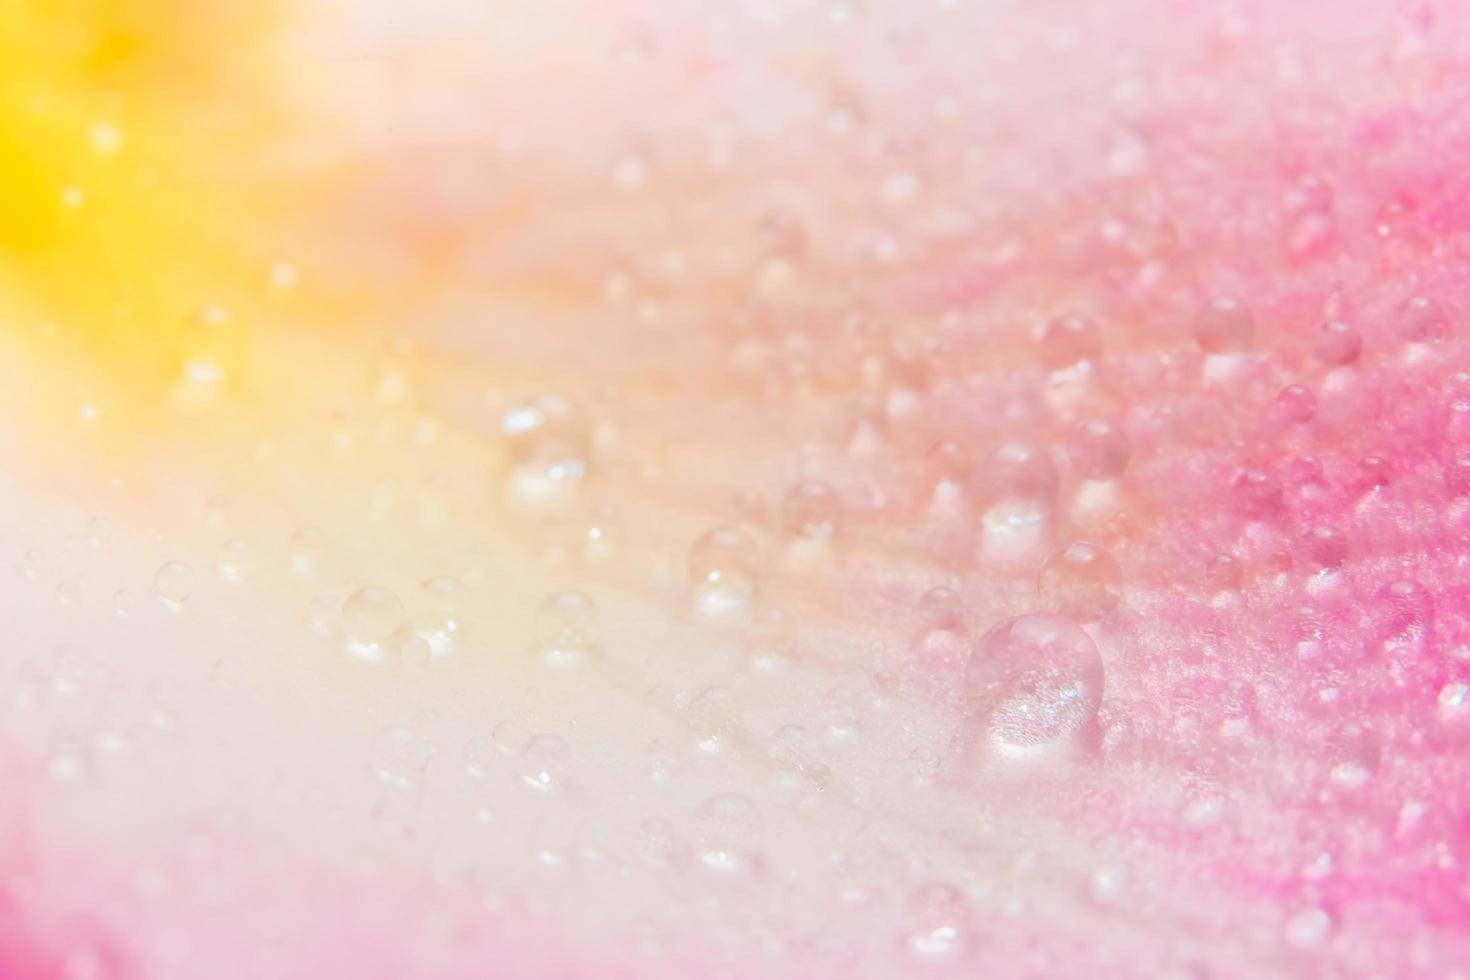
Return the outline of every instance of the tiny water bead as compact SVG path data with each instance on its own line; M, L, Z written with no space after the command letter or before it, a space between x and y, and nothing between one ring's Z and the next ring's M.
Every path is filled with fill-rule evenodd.
M169 561L160 566L155 573L153 584L155 594L163 601L175 605L183 604L192 594L194 584L194 576L192 568L186 563L181 561Z
M1084 361L1096 362L1102 353L1101 331L1093 320L1079 316L1063 316L1050 321L1042 330L1038 339L1043 361L1050 370L1060 370Z
M1117 425L1107 420L1095 419L1081 422L1073 430L1067 444L1068 459L1077 473L1090 480L1111 480L1121 476L1127 465L1131 450L1128 438Z
M842 512L841 501L835 490L826 483L811 480L798 483L787 493L782 506L782 522L785 533L790 537L824 540L835 536L841 526Z
M966 666L965 683L969 713L982 726L990 744L1005 754L1023 754L1080 734L1094 719L1103 695L1104 669L1096 644L1075 622L1057 615L1034 613L1016 617L990 630L978 643Z
M554 496L583 477L587 469L591 447L590 427L580 411L568 402L556 396L540 395L512 407L503 415L502 428L510 451L517 490L529 497Z
M742 614L747 611L758 587L762 561L760 545L751 533L738 526L721 526L708 531L692 545L688 560L688 574L698 608L711 617Z
M341 613L342 627L350 642L370 647L382 646L403 625L404 611L401 602L393 592L380 586L366 586L350 594L342 604Z
M596 628L597 608L592 599L584 593L574 590L564 590L547 597L540 610L537 631L537 653L547 666L557 668L572 668L585 665L598 655Z
M1318 329L1313 342L1312 352L1317 359L1329 367L1341 367L1355 362L1360 355L1362 347L1362 337L1360 332L1354 325L1338 320L1330 320L1323 323Z
M1038 595L1043 608L1082 622L1088 622L1101 618L1117 606L1122 592L1123 576L1118 563L1106 550L1088 542L1074 542L1051 556L1043 566L1038 578Z
M1255 318L1249 307L1236 298L1228 296L1215 296L1208 300L1196 314L1193 324L1193 336L1199 347L1207 354L1225 354L1242 352L1250 347L1255 333Z

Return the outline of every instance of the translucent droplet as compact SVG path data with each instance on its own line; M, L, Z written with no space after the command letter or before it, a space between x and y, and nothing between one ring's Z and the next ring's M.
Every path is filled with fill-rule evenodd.
M1282 506L1282 492L1280 484L1272 475L1262 470L1248 468L1237 474L1231 485L1231 495L1236 509L1243 515L1251 519L1264 520L1276 514Z
M1103 697L1104 669L1097 647L1087 633L1067 618L1037 612L1014 618L992 629L979 642L967 665L965 682L970 714L982 725L991 744L1007 754L1021 754L1080 734L1093 720Z
M183 604L192 594L194 582L193 571L189 565L180 561L169 561L160 566L155 573L153 585L155 594L164 601L176 605Z
M763 822L759 809L749 800L737 794L721 794L708 799L701 805L695 818L694 835L701 865L709 871L720 874L750 874L758 869L763 831Z
M1077 316L1065 316L1050 321L1043 329L1038 340L1043 361L1048 368L1055 370L1066 368L1083 361L1094 362L1100 357L1102 349L1101 331L1093 320Z
M1053 502L1060 479L1050 453L1044 447L1022 442L1007 442L976 464L971 481L971 491L979 502L986 505L1002 500L1029 500L1047 508Z
M1116 479L1124 470L1130 457L1130 444L1126 435L1112 422L1098 419L1080 423L1073 431L1067 445L1068 458L1075 470L1087 479L1100 480Z
M1336 568L1342 565L1348 554L1348 543L1343 534L1334 528L1326 525L1316 525L1309 530L1306 537L1306 545L1312 561L1322 568Z
M419 593L422 609L415 618L415 628L418 635L427 644L431 657L443 657L452 653L463 638L462 608L464 603L464 588L458 579L448 576L437 576L420 583Z
M819 481L804 481L795 485L788 493L783 502L782 511L783 528L788 536L796 538L828 539L834 536L840 528L842 512L841 501L836 492L827 484Z
M294 575L303 578L315 577L320 571L322 553L324 546L323 536L318 529L309 526L298 529L292 536L288 544L288 551L291 570Z
M380 781L396 790L405 792L415 790L420 783L434 753L434 743L428 736L405 727L395 727L387 730L379 737L373 760L373 769Z
M1307 949L1319 947L1330 938L1334 929L1334 923L1330 914L1322 908L1309 908L1297 912L1288 919L1285 926L1285 937L1288 943L1296 948Z
M957 888L949 884L936 882L924 885L915 890L906 903L905 917L906 923L905 945L912 956L926 962L950 962L962 957L970 912L964 894Z
M232 320L229 312L219 306L207 305L196 311L188 321L184 335L184 356L182 370L184 381L197 390L216 388L243 362L245 350L245 334Z
M112 532L111 525L107 518L98 516L88 522L86 533L86 540L89 547L100 551L106 549Z
M689 554L688 572L698 608L707 615L717 617L746 613L758 587L761 564L760 546L752 534L739 527L725 526L710 530L695 542Z
M1470 451L1460 451L1449 454L1444 461L1443 478L1446 489L1455 496L1461 496L1470 495Z
M570 778L572 765L570 751L564 739L555 734L543 733L530 738L520 751L517 762L522 784L539 793L549 793L566 789Z
M560 494L583 477L587 469L591 445L590 427L580 412L568 402L555 396L541 395L513 407L503 417L502 428L508 443L514 470L513 475L517 490L527 497L548 497Z
M1272 404L1272 414L1279 423L1285 425L1296 425L1308 423L1315 417L1317 409L1316 397L1310 389L1303 385L1295 384L1284 387Z
M1244 573L1238 558L1229 554L1219 554L1209 558L1205 565L1204 575L1207 588L1215 593L1239 591L1244 580Z
M1325 321L1319 328L1313 343L1313 354L1318 360L1331 367L1338 367L1353 363L1359 357L1362 347L1362 337L1360 331L1352 325L1338 320Z
M963 627L964 622L963 599L957 591L946 586L938 586L931 589L920 598L919 615L921 627L926 630L957 630Z
M243 583L249 575L252 557L250 546L245 540L238 538L230 538L221 547L219 561L217 567L219 574L225 581L235 584Z
M1407 343L1429 343L1445 339L1451 332L1451 319L1444 307L1434 299L1423 296L1414 296L1405 301L1398 311L1397 324L1397 333Z
M1249 308L1239 300L1228 296L1217 296L1208 300L1196 315L1193 325L1194 338L1201 349L1208 354L1236 353L1248 349L1251 345L1255 330L1255 318Z
M343 602L341 610L342 627L347 637L351 642L371 647L382 646L403 625L404 611L401 603L394 593L380 586L366 586L354 592Z
M1051 556L1043 566L1038 579L1038 592L1042 608L1082 622L1090 622L1100 618L1116 607L1121 596L1123 579L1120 567L1106 550L1086 542L1074 542Z
M568 669L586 665L598 656L596 633L597 608L592 599L580 591L567 590L553 594L545 600L539 614L537 647L539 656L547 666Z

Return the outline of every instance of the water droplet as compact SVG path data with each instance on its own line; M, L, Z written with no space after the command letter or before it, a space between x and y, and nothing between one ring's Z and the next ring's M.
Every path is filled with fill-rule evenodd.
M342 604L341 615L342 627L350 642L367 647L381 647L403 625L404 615L402 604L394 593L380 586L366 586L352 593Z
M962 956L970 912L963 892L949 884L936 882L921 886L910 895L906 905L906 929L905 944L912 956L926 962L949 962Z
M1295 384L1284 387L1272 404L1272 415L1281 425L1296 425L1308 423L1315 417L1317 409L1316 397L1310 389L1303 385Z
M1405 301L1398 311L1397 330L1399 336L1407 343L1429 343L1444 339L1451 331L1451 320L1443 306L1434 299L1423 296L1414 296Z
M1096 323L1086 317L1064 316L1051 321L1043 328L1038 339L1044 364L1052 370L1061 370L1083 361L1094 362L1100 357L1102 349L1101 332Z
M1001 445L977 465L972 476L970 487L975 499L985 506L1001 500L1022 500L1033 501L1043 507L1049 507L1053 501L1059 484L1059 477L1050 453L1042 447L1025 442L1009 442Z
M1313 345L1313 354L1318 360L1331 367L1338 367L1353 363L1359 357L1362 347L1362 337L1360 331L1352 325L1338 320L1331 320L1323 323L1318 329Z
M885 177L880 188L880 196L883 203L895 207L909 204L918 197L922 186L917 176L907 172L898 172Z
M1087 633L1068 619L1039 612L1014 618L989 631L979 642L967 665L965 681L969 711L984 727L991 744L1006 754L1023 754L1081 733L1094 719L1103 694L1104 669L1097 647Z
M1243 586L1244 574L1240 561L1232 554L1218 554L1207 560L1204 570L1204 577L1207 588L1216 593L1238 591Z
M1285 937L1288 943L1294 947L1302 949L1317 948L1329 939L1334 929L1334 923L1330 913L1320 908L1309 908L1297 912L1288 919L1285 926Z
M1090 622L1100 618L1116 607L1122 592L1122 573L1115 559L1104 549L1086 542L1074 542L1051 556L1043 566L1038 579L1038 593L1043 608L1082 622Z
M405 727L393 727L382 733L378 740L373 759L373 770L381 782L397 790L405 792L415 790L419 785L434 753L434 743L428 736Z
M1262 470L1247 468L1238 473L1231 484L1231 497L1236 508L1242 515L1252 519L1263 520L1275 515L1282 507L1282 490L1279 482L1270 474Z
M463 626L461 610L464 603L464 587L458 579L450 576L436 576L420 583L418 598L422 606L414 617L414 626L418 636L424 640L432 657L449 656L463 640Z
M318 529L309 526L298 529L292 536L288 544L288 550L291 570L294 575L303 578L311 578L319 574L324 543L322 534Z
M951 631L961 629L964 623L963 600L957 591L946 586L938 586L929 590L921 597L919 605L919 617L921 627L926 630L944 630Z
M591 445L590 428L581 413L569 403L555 396L541 395L513 407L504 414L502 426L512 458L514 486L522 496L532 499L559 497L584 476L587 468Z
M517 761L518 771L523 784L538 793L549 793L564 790L568 784L572 767L570 751L564 739L555 734L543 733L530 738L521 750Z
M153 585L155 594L165 602L179 606L189 598L193 590L194 580L193 572L189 565L180 561L169 561L160 566L155 573Z
M711 530L698 539L691 548L688 561L688 572L698 608L706 615L717 618L747 614L758 585L761 563L760 546L752 534L737 526L723 526Z
M1470 451L1462 451L1449 454L1444 463L1443 477L1446 489L1455 496L1461 496L1470 495Z
M539 656L547 666L562 669L570 669L585 665L598 656L596 629L597 608L592 599L580 591L568 590L555 593L546 599L540 610L537 641Z
M221 577L232 584L243 583L249 575L252 557L250 546L245 540L238 538L230 538L221 547L217 569Z
M1236 353L1248 349L1251 345L1255 330L1255 317L1247 306L1235 298L1226 296L1217 296L1208 300L1195 316L1193 327L1194 338L1201 349L1208 354Z
M111 535L111 524L107 518L98 516L88 522L86 533L86 540L89 547L100 551L106 549Z
M1317 525L1308 530L1306 538L1306 547L1313 561L1320 567L1328 569L1340 567L1348 556L1348 544L1344 535L1334 528L1324 525Z
M1123 473L1130 456L1130 444L1126 435L1113 422L1097 419L1083 422L1074 428L1067 446L1068 458L1075 470L1087 479L1098 480L1114 480Z
M840 528L842 511L841 501L836 492L827 484L819 481L804 481L795 485L787 494L782 505L783 528L788 536L795 538L827 539L834 536Z
M759 870L763 823L759 809L749 800L737 794L720 794L707 799L699 808L695 818L694 835L701 865L709 871L720 874L750 874Z

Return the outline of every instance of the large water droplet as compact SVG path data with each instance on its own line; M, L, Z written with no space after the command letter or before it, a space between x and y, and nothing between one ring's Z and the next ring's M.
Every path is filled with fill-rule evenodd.
M966 667L966 690L969 709L993 746L1007 754L1022 754L1079 735L1094 719L1103 695L1104 671L1098 649L1086 632L1068 619L1042 612L1017 617L992 629L979 642Z

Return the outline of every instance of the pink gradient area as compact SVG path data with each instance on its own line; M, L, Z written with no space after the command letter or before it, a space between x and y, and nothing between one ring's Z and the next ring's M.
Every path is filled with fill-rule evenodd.
M801 669L838 678L854 664L890 708L864 735L877 758L921 732L962 765L902 782L899 832L885 826L854 885L826 864L798 865L823 908L794 910L780 942L744 943L742 930L762 928L772 876L739 886L700 878L687 849L655 840L672 895L643 893L641 855L592 887L498 882L487 869L544 860L509 835L485 859L439 841L376 796L369 764L315 759L312 671L346 703L359 693L338 660L300 667L289 695L260 682L226 710L198 712L183 748L159 749L152 770L112 783L71 780L67 725L33 734L0 760L0 980L193 980L197 978L847 978L894 975L853 950L905 956L898 917L928 928L936 893L888 894L953 869L903 852L926 832L961 854L967 874L1014 883L1013 839L1038 870L1029 906L1002 893L966 922L971 959L911 966L914 976L1264 976L1443 976L1470 959L1470 169L1470 7L1450 4L1150 2L1033 8L935 5L856 28L839 72L806 21L790 46L754 20L718 36L696 7L622 4L569 48L618 48L633 67L567 55L461 82L367 12L343 45L405 47L404 62L365 60L321 98L327 115L373 91L385 97L339 152L366 172L306 210L343 239L320 262L339 280L386 268L429 353L471 351L516 371L596 375L640 360L653 442L715 404L751 432L703 440L686 488L621 490L643 511L674 503L729 517L739 486L697 495L736 471L776 500L816 459L840 496L852 547L829 580L790 567L770 580L830 643L792 644ZM1041 563L1075 540L1099 544L1119 565L1121 602L1084 625L1106 668L1105 693L1068 766L1017 775L977 767L964 673L984 629L1037 606ZM761 228L805 278L793 290L755 298L737 260L661 280L654 241L733 239L782 196L817 230L810 248L778 220ZM890 141L832 151L809 139L830 83L864 81L868 117L897 119ZM555 295L566 335L515 315L471 315L496 290ZM209 622L158 611L151 596L135 645L164 648L187 627L207 649ZM830 408L819 446L769 450L789 421L786 402ZM467 84L510 120L497 143L453 125ZM1102 420L1127 441L1127 473L1109 473L1108 446L1069 451L1079 425ZM1033 541L990 518L1009 495L1046 501ZM707 97L745 141L710 174ZM609 279L670 315L660 327L597 298ZM485 26L469 5L435 4L421 16L427 32ZM1227 318L1198 326L1201 308L1224 297L1252 310L1253 336ZM527 49L552 52L577 20L560 6ZM620 897L618 873L645 929L598 926ZM1099 355L1082 339L1046 331L1072 314L1100 324ZM296 819L338 814L295 839L271 803L279 791ZM210 726L247 726L242 760L211 740ZM319 454L293 478L348 486ZM566 699L591 711L616 693L591 683ZM304 630L293 619L260 646L288 652ZM745 78L752 51L791 72ZM960 581L953 610L925 602L946 581ZM505 78L548 88L546 114ZM792 806L787 827L809 833L820 819ZM469 42L450 48L448 66L477 64ZM601 869L605 854L567 846L575 861ZM652 715L652 681L626 712ZM296 752L309 760L283 777L272 765ZM487 192L477 174L494 163L505 180ZM661 69L636 67L661 48L676 53ZM985 88L971 48L995 57ZM645 619L689 619L672 601ZM121 785L129 805L89 803ZM625 134L624 100L647 125ZM923 813L936 786L951 810ZM678 473L674 451L646 468ZM791 78L819 78L820 99Z

